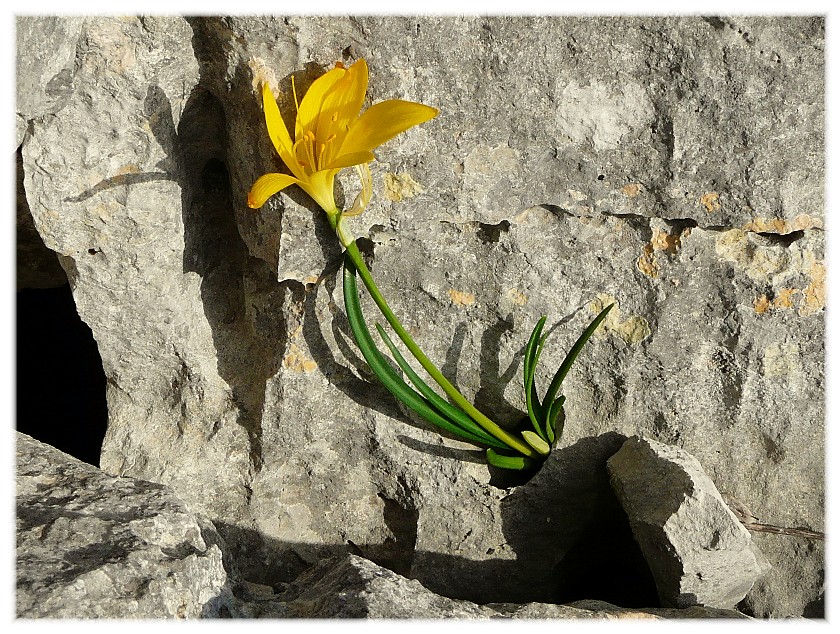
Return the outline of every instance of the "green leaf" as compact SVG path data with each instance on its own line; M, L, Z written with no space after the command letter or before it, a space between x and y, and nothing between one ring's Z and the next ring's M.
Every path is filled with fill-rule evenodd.
M610 304L600 312L583 333L577 340L565 358L557 372L553 378L545 397L545 403L552 403L556 397L562 383L581 350L585 344L610 311L614 304Z
M555 438L561 438L563 429L561 427L558 434L557 429L557 422L559 417L563 410L563 406L565 401L565 396L561 396L550 405L547 421L547 428L550 438L549 444L553 444L555 442Z
M488 463L499 468L514 470L523 470L531 467L535 462L531 459L520 455L516 456L503 455L496 452L491 448L487 448L486 455Z
M350 259L345 259L343 282L344 297L348 320L356 342L367 363L385 387L400 401L428 422L470 442L481 445L486 443L482 438L462 429L439 414L429 402L407 385L388 363L376 346L365 323L361 309L356 281L356 270Z
M490 434L511 448L527 456L535 456L533 449L519 437L513 435L491 420L464 397L449 381L417 345L406 329L398 320L380 292L364 262L355 240L348 242L342 241L346 248L345 255L345 265L349 262L360 275L372 298L392 328L415 358L453 402ZM340 224L333 223L333 227L340 233Z
M376 323L377 331L399 366L421 394L444 416L463 429L482 439L484 443L501 449L508 449L508 446L491 436L465 413L444 399L422 380L409 364L381 325Z
M538 452L541 456L547 456L550 452L551 448L545 439L535 433L528 430L522 431L522 435L526 442Z
M544 441L548 439L539 422L542 417L542 410L535 384L534 377L537 363L547 336L541 336L547 316L543 315L533 330L526 347L523 360L525 397L528 414L535 431Z

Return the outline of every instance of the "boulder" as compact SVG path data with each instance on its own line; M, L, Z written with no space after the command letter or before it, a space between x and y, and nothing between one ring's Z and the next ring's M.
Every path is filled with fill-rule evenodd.
M21 618L182 618L219 617L228 613L231 595L223 562L223 543L211 523L188 512L181 501L165 486L130 478L110 476L28 436L17 433L16 522L17 543L16 558L16 617Z
M322 559L291 582L273 587L246 581L211 522L188 512L168 487L129 478L110 476L24 434L17 433L17 618L26 618L341 618L432 619L547 618L744 618L738 611L694 607L687 609L627 608L596 600L582 600L567 605L507 602L482 605L435 594L416 580L404 577L363 557L349 554Z
M769 568L753 546L750 534L730 509L698 461L685 450L641 437L627 439L618 452L607 461L611 484L629 519L630 525L654 577L663 606L684 608L696 605L720 608L732 608L744 598L756 582Z
M748 618L734 610L725 610L695 606L683 609L649 608L642 609L622 608L603 601L579 601L566 605L539 603L518 604L506 603L479 605L466 601L449 599L432 593L416 580L408 579L359 556L347 555L324 560L302 575L279 594L264 596L259 600L242 601L233 616L257 618L355 618L422 619L459 618L471 620L497 618L528 619L650 619L720 618L741 619Z

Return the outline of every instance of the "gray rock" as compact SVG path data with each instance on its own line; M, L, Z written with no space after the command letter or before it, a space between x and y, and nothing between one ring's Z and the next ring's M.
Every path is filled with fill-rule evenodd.
M669 607L687 607L695 605L730 609L743 599L760 576L767 571L755 554L750 535L724 501L712 481L695 458L682 449L645 438L634 437L627 440L618 452L607 461L611 483L630 521L630 525L654 576L662 604Z
M479 609L483 618L550 619L564 618L611 619L636 618L746 618L735 610L698 609L624 608L602 601L587 600L561 605L534 602L525 604L503 603L492 603L475 607ZM368 581L363 592L366 601L379 617L412 616L399 611L399 604L419 595L423 611L414 612L414 616L477 618L467 602L449 601L442 597L435 599L423 597L425 589L414 582L405 579L351 556L348 561L356 570L355 574L379 582L375 584ZM346 570L348 566L343 561L340 570Z
M279 87L284 115L291 115L290 73L302 88L336 60L366 57L371 69L370 102L397 97L435 104L442 115L381 147L374 165L375 200L352 227L365 242L380 287L432 359L482 408L507 424L522 415L521 350L540 314L554 327L537 380L542 387L598 306L615 298L619 304L566 379L568 425L561 452L591 438L642 433L691 451L720 486L772 524L823 529L824 432L823 27L822 18L652 18L222 17L166 18L84 18L62 107L46 118L22 111L24 189L35 227L69 276L79 314L94 332L108 380L109 427L100 462L108 472L170 484L190 508L212 517L253 583L286 583L317 560L357 545L369 556L449 596L485 601L521 588L520 578L565 560L584 529L545 506L516 502L528 488L496 479L469 446L438 435L398 408L367 372L348 336L337 274L340 252L321 212L293 188L255 213L244 202L253 179L278 166L265 130L256 89L263 79ZM822 593L823 551L779 538L764 549L774 567L750 603L758 616L800 616ZM531 537L547 519L566 538L543 548ZM601 451L582 451L589 474L603 468ZM351 201L356 187L348 176L339 189ZM527 549L528 568L508 575Z
M645 618L649 619L718 618L746 618L737 611L706 608L697 606L686 609L635 609L623 608L601 601L581 601L566 605L540 603L479 605L466 601L454 600L434 594L418 582L404 577L354 554L341 557L324 560L302 575L281 592L257 601L243 601L234 611L233 616L252 618L349 618L426 619L450 618L471 619L505 618L524 619L602 619Z
M737 611L692 608L684 610L622 608L603 601L580 601L567 605L510 602L481 605L436 594L420 584L355 554L322 560L288 584L281 584L281 590L239 579L231 583L223 565L226 546L209 521L189 514L167 487L132 479L109 476L23 434L17 434L17 617L22 618L221 618L451 618L474 619L499 618L743 618Z
M171 492L159 484L110 476L28 436L17 433L17 566L17 618L177 618L218 617L226 614L231 597L222 560L221 540L210 522L191 515Z
M16 286L18 290L22 288L53 288L67 284L67 277L59 262L55 253L47 248L34 225L25 196L25 191L23 185L23 169L21 153L17 151L16 158L17 167L16 174L17 178L16 233Z
M750 618L736 610L713 608L701 606L694 606L680 609L674 608L659 608L639 609L635 610L622 608L600 601L577 601L568 606L578 609L591 611L602 618L617 619L677 619L700 618L746 619ZM541 618L536 615L532 618Z
M16 145L19 146L26 131L26 121L55 113L63 107L73 93L72 81L76 50L84 21L82 17L32 16L19 16L16 20L16 42L18 54L16 58L16 111L18 115L16 123Z

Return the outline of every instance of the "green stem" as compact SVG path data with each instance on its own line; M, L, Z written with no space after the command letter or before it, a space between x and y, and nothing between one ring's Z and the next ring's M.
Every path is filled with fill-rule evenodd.
M342 224L341 214L327 214L331 225L355 266L371 296L385 318L415 358L451 399L489 433L510 447L529 457L537 457L536 452L528 445L507 432L472 405L443 375L419 347L394 314L376 285L352 235L350 235Z

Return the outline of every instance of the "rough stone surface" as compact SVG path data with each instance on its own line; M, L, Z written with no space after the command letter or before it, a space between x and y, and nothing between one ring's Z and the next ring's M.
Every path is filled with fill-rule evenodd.
M17 617L22 618L219 618L411 618L415 619L560 618L612 619L633 618L744 618L738 611L708 609L696 606L686 609L624 608L602 601L579 601L566 605L509 602L484 605L437 595L419 583L354 554L321 560L290 583L279 584L279 590L235 577L229 578L222 561L231 562L223 542L210 522L188 514L166 486L108 475L26 435L17 434Z
M17 582L16 615L20 618L176 618L217 617L227 612L231 597L222 560L221 540L211 523L192 516L165 486L133 479L110 476L28 436L17 433Z
M109 427L100 464L109 472L170 484L190 507L212 518L254 583L287 583L318 559L357 547L370 558L449 596L487 603L522 591L521 577L547 575L553 590L568 576L574 551L602 511L588 492L575 501L569 491L598 491L605 481L603 439L641 433L692 452L723 491L743 500L769 523L823 530L824 307L823 170L824 20L806 17L446 18L376 17L202 18L97 16L83 19L60 108L49 114L19 98L23 184L35 226L68 275L80 315L93 329L108 380ZM536 479L527 485L499 479L467 445L441 437L399 409L367 372L349 336L338 283L339 250L322 213L293 188L254 213L244 203L253 179L278 166L263 125L257 89L262 80L277 86L284 116L293 115L290 74L300 90L333 63L361 57L371 65L370 101L407 98L439 107L442 115L381 147L374 168L375 200L354 225L386 297L427 352L464 393L502 422L517 420L524 407L519 379L523 345L540 315L547 314L552 331L537 379L543 385L600 305L615 300L618 305L566 378L567 433L544 473L562 475L565 456L591 456L590 483ZM756 616L799 616L822 594L823 547L774 536L761 541L773 569L744 602ZM554 495L590 509L591 515L556 514ZM49 41L57 27L33 23L29 41ZM545 601L545 583L516 602ZM348 176L338 190L352 201L357 185ZM40 69L18 84L39 86Z
M767 571L754 551L750 534L729 508L698 461L683 449L644 438L634 437L627 440L618 452L607 461L611 484L629 519L630 525L654 576L662 604L671 607L698 605L723 608L732 608L743 599L760 576Z
M60 265L56 254L45 246L41 237L35 228L25 195L22 179L23 175L22 158L19 151L17 157L17 169L16 242L16 286L18 290L22 288L51 288L67 284L67 277Z
M601 601L581 601L566 605L531 603L521 605L506 603L479 605L466 601L449 599L432 593L416 580L411 580L356 555L347 556L324 560L302 575L280 593L242 602L233 612L233 616L249 618L349 618L429 619L444 618L475 619L502 618L527 619L622 619L747 618L737 611L706 608L697 606L686 609L637 609L623 608Z
M73 73L77 47L85 18L77 17L37 16L19 16L16 21L16 40L17 50L25 53L16 56L16 87L17 91L16 144L20 145L27 128L27 121L32 118L55 113L63 107L73 93Z

